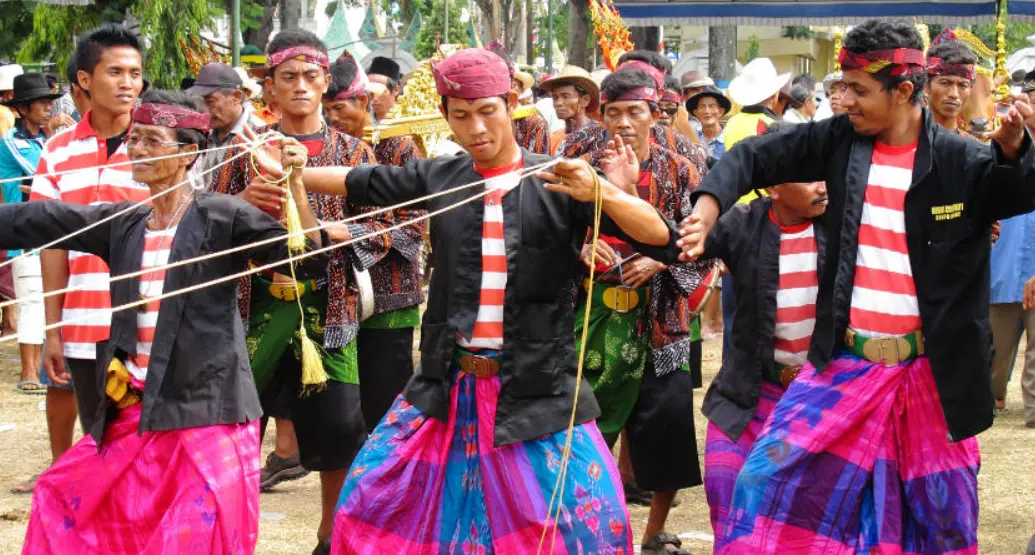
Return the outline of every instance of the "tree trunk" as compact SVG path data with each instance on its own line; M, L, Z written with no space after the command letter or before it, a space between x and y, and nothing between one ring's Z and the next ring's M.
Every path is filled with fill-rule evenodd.
M657 53L660 49L660 27L653 27L630 27L630 38L636 49L648 50Z
M301 9L301 0L281 0L280 11L280 29L295 29L300 27Z
M590 51L588 44L591 29L590 16L588 10L588 0L569 0L569 47L567 59L567 63L580 67L589 71L593 70ZM552 48L551 44L546 48Z
M261 23L259 27L255 29L249 29L243 33L243 40L244 44L255 46L264 51L274 27L274 19L276 11L276 0L261 0L259 3L264 7L264 11Z
M710 26L709 31L709 76L716 81L729 81L735 77L735 66L737 51L737 26Z
M525 31L527 18L523 16L527 4L527 0L512 0L510 15L507 20L507 26L505 32L506 44L510 52L512 53L516 63L520 63L526 56Z
M526 51L526 64L530 66L535 65L535 44L533 40L535 13L532 2L530 0L527 5L526 14L526 27L525 31Z

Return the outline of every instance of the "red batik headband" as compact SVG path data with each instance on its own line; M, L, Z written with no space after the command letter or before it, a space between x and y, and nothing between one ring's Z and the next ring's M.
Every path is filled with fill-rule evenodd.
M971 81L974 81L976 77L975 66L972 64L948 64L943 59L936 57L930 57L926 60L928 65L927 69L929 76L955 76L962 77Z
M291 59L319 65L325 69L329 69L329 59L327 54L317 49L310 46L294 46L267 55L267 68L272 69Z
M133 112L133 122L148 125L158 125L170 128L192 129L204 132L210 131L211 115L194 111L177 106L164 104L143 103Z
M628 101L644 101L654 103L658 102L658 94L656 89L645 87L639 87L637 88L629 89L623 92L615 98L608 98L605 94L601 94L601 104L606 104L611 102Z
M896 77L912 75L923 71L926 65L924 55L920 50L903 48L891 50L884 50L861 53L855 53L842 48L838 60L843 70L862 70L871 74L875 74L886 68L891 68L890 75Z
M643 71L655 81L658 89L662 89L664 86L665 72L645 62L637 60L632 60L619 65L616 71L627 69L637 69Z
M663 102L678 104L681 102L681 98L680 94L674 91L666 89L663 93L661 97L660 101Z

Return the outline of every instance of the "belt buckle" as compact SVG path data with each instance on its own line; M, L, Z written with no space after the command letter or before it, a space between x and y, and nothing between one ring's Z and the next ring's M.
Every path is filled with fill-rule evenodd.
M273 297L286 302L291 302L296 300L301 295L302 285L297 283L287 284L282 284L272 283L269 287L269 292Z
M604 293L604 304L619 314L625 314L630 312L638 306L640 301L639 296L635 289L620 285L607 288ZM608 300L611 301L609 305Z
M803 367L801 366L789 366L782 369L779 374L779 380L784 389L789 388L789 385L794 381L801 371Z
M867 353L867 358L876 358L883 364L887 366L893 366L901 363L911 354L911 348L908 342L902 337L884 337L882 338L873 338L864 345L864 349ZM875 357L872 356L872 349L868 349L871 343L875 343L877 352Z
M492 376L492 358L475 355L471 355L471 366L472 372L469 372L477 378L488 378Z

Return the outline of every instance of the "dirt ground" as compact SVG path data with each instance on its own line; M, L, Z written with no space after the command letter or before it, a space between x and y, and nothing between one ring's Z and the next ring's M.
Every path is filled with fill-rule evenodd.
M1035 526L1035 430L1024 429L1017 372L1009 389L1008 410L998 418L994 427L980 437L983 465L979 479L981 510L979 534L982 553L997 555L1022 555ZM17 350L8 344L0 348L0 493L0 555L20 552L32 499L8 493L9 487L46 467L50 457L42 397L13 393L13 387L17 380ZM315 545L315 532L319 517L319 480L312 476L279 486L274 492L263 494L258 553L264 555L307 555ZM702 487L680 492L682 503L670 516L668 530L681 536L685 546L697 555L711 553L711 534L706 503ZM719 340L713 340L705 343L704 373L706 385L718 370ZM638 534L646 523L647 509L635 506L630 509L631 524ZM700 449L703 454L705 421L698 411L697 426ZM704 390L695 392L694 403L699 409ZM264 453L272 449L268 440Z

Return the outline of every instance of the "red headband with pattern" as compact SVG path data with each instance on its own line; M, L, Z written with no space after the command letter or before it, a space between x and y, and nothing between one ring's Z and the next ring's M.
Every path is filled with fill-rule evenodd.
M210 114L202 113L172 105L165 104L143 103L133 112L133 122L148 125L158 125L170 128L192 129L208 133L210 129L211 118Z
M666 89L663 93L660 99L660 102L664 102L678 104L681 102L681 95L677 92L672 90Z
M616 70L617 71L625 69L638 69L645 72L649 76L657 83L657 88L661 90L664 86L665 72L645 62L637 60L632 60L620 64Z
M976 77L975 66L972 64L950 64L938 57L928 57L927 62L927 67L928 75L933 76L958 76L969 80L974 81Z
M329 69L329 59L327 54L317 49L310 46L294 46L267 55L267 68L272 69L291 59L319 65L325 69Z
M638 87L636 88L628 89L624 91L615 98L608 98L605 94L601 93L601 104L606 104L611 102L630 101L643 101L655 103L658 102L658 94L656 89L645 87Z
M890 75L896 77L908 76L923 71L926 65L923 52L919 50L903 48L862 53L855 53L842 48L838 60L843 70L862 70L871 74L875 74L886 68L891 68Z

